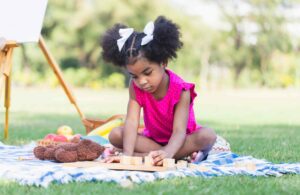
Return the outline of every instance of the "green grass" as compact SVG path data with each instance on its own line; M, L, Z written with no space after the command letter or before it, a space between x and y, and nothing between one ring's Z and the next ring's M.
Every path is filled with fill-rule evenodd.
M260 90L244 90L236 91L226 90L228 91L201 92L195 102L196 115L199 123L215 129L217 133L229 140L233 151L242 155L251 155L258 158L263 158L275 163L286 162L300 162L300 93L295 90L278 90L274 91ZM286 175L278 178L269 177L231 176L206 179L200 178L178 178L143 184L136 184L128 188L124 188L112 183L73 183L61 185L51 184L47 189L29 186L21 186L16 183L0 179L0 186L2 194L114 194L127 193L134 194L300 194L300 175ZM31 89L13 88L11 105L10 136L8 140L0 140L7 144L23 144L41 138L46 134L55 131L57 127L63 124L69 125L78 133L84 133L84 129L76 112L61 89ZM115 90L93 91L76 89L75 92L77 101L84 114L88 116L102 118L119 113L125 113L128 94L126 90ZM0 132L3 136L3 119ZM4 119L3 109L0 117Z

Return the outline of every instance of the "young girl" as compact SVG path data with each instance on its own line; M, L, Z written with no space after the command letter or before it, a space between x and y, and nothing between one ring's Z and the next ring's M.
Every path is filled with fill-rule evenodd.
M109 140L115 147L123 149L123 154L130 156L136 155L141 156L150 155L153 159L154 164L161 165L164 158L172 158L179 159L193 154L198 154L198 160L203 159L215 142L216 136L213 130L208 128L203 127L197 124L194 116L193 103L196 96L194 84L186 82L173 72L167 68L169 60L177 57L176 53L183 45L179 38L180 34L178 26L171 21L160 15L154 22L149 22L145 27L144 32L138 32L121 24L117 24L107 31L103 37L101 44L103 50L102 55L105 60L118 66L125 67L131 76L131 80L129 86L129 99L126 118L124 127L114 128L109 136ZM142 134L138 134L138 130L140 118L140 114L142 107L145 127ZM109 162L118 160L118 157L111 157L105 160Z

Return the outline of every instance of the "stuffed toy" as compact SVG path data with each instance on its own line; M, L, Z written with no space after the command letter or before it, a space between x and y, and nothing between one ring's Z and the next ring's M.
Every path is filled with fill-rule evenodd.
M33 152L36 158L40 159L41 160L53 160L58 162L67 163L65 162L87 161L91 161L97 159L103 152L105 148L102 146L90 140L85 139L87 140L81 140L76 142L66 143L54 146L53 145L45 146L38 146L34 148Z

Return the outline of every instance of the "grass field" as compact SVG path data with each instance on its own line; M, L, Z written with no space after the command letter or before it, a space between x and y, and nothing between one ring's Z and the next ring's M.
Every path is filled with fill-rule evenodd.
M232 150L238 154L245 155L251 155L257 158L263 158L275 163L286 162L300 162L300 90L224 90L222 91L211 91L199 93L195 103L195 108L197 119L200 124L214 128L216 132L226 138L231 144ZM117 194L121 193L132 194L300 194L300 175L287 175L279 178L274 178L239 176L220 177L208 179L198 178L173 179L131 186L131 188L124 188L112 183L73 183L65 185L52 184L48 189L35 187L21 186L13 182L0 180L1 194ZM3 133L4 109L1 110L1 141L7 144L21 144L41 138L46 134L55 131L57 127L63 124L69 125L78 133L85 133L75 108L71 105L61 89L25 88L13 88L12 93L10 123L10 138L6 141L2 141ZM74 91L78 104L86 116L100 118L108 117L113 114L125 113L128 95L126 90L111 90L95 91L76 89Z

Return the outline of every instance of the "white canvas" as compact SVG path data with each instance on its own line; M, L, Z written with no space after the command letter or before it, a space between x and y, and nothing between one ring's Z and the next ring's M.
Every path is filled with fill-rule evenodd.
M45 13L47 5L47 0L0 0L0 37L5 38L3 39L15 41L18 43L33 42L37 42L40 36L43 20Z

